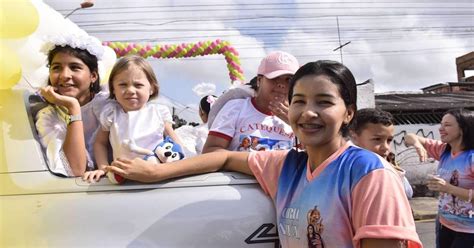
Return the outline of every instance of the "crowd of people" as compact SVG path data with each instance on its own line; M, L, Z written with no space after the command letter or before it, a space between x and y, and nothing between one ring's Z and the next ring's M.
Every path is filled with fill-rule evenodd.
M108 82L109 90L102 90L99 83L98 62L101 58L100 41L91 38L83 41L49 45L52 49L47 50L49 73L48 85L39 92L49 104L36 115L36 125L41 142L46 151L49 167L53 173L69 177L80 176L87 182L97 181L108 172L141 182L156 182L187 175L223 170L236 171L255 176L263 191L274 201L278 226L296 226L295 232L287 232L280 228L279 236L282 247L421 247L408 200L414 193L405 176L406 172L398 165L390 148L394 133L394 121L390 113L375 109L357 109L357 92L355 78L347 67L335 61L321 60L300 65L293 55L280 51L272 52L262 59L255 78L250 82L255 94L245 97L226 100L209 126L205 125L216 96L208 95L201 98L199 111L203 124L192 157L159 166L144 160L140 148L151 149L167 136L182 146L187 147L172 127L171 115L168 109L150 100L158 96L159 86L157 78L147 60L137 56L127 56L119 59L111 71ZM406 146L414 146L423 161L428 155L440 161L437 174L428 181L429 190L440 192L439 221L436 230L439 247L474 247L474 218L468 217L473 208L474 170L474 112L465 110L450 110L443 116L440 129L441 141L436 141L410 134L405 137ZM302 214L298 217L286 214L296 209Z

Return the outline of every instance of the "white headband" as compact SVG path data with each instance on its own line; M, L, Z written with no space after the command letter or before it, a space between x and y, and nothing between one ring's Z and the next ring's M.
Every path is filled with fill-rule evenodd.
M47 37L45 43L40 50L40 51L46 55L48 55L50 51L54 49L55 47L60 46L65 47L66 45L75 48L86 50L91 54L95 56L98 60L102 60L104 53L104 48L101 43L98 39L92 36L86 35L69 34L65 35L52 36Z

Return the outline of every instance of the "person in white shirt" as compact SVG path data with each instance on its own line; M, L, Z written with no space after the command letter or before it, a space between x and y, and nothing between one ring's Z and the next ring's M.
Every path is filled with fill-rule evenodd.
M187 158L195 156L201 154L205 142L208 136L209 129L207 124L210 110L214 103L218 98L214 95L207 95L202 97L199 104L199 115L203 123L194 127L190 125L184 125L176 129L175 131L182 141L184 145L183 150Z
M292 55L282 51L270 52L262 61L258 69L256 81L256 92L255 96L242 99L231 99L219 110L210 127L209 134L203 149L203 153L206 153L222 149L231 150L235 151L245 149L240 145L249 139L258 138L260 144L271 148L278 144L277 147L292 147L294 135L288 123L288 83L294 73L298 70L299 66L297 59ZM226 99L225 94L218 99Z
M101 91L98 62L103 58L104 49L100 41L94 37L83 35L66 35L50 36L40 50L47 55L47 65L49 69L48 85L40 89L40 94L50 105L40 110L35 117L35 124L41 144L45 149L49 170L56 175L67 176L82 176L86 171L94 169L93 144L99 124L98 120L101 108L106 103L107 93Z

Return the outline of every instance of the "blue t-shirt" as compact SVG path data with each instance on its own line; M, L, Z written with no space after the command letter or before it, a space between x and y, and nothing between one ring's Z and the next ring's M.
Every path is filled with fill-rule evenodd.
M352 247L360 245L360 239L373 238L411 240L414 247L421 243L416 232L409 204L400 181L399 177L390 164L377 155L355 146L345 146L332 155L312 172L309 169L307 153L293 149L286 153L268 152L254 152L249 157L249 165L262 187L275 201L279 236L282 247ZM278 157L284 156L281 163Z
M445 149L446 145L443 142L427 139L425 143L425 147L429 155L440 161L439 162L437 173L442 178L449 184L466 189L474 189L474 150L463 151L453 156L451 152ZM438 210L440 218L440 222L447 227L455 231L467 233L474 233L474 210L472 202L468 202L454 195L446 193L440 192L439 197L439 203Z

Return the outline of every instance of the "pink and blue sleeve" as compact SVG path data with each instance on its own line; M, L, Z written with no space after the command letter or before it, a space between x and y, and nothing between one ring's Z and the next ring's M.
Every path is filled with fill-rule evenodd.
M353 188L352 195L352 223L355 235L353 239L354 247L360 247L360 243L362 239L384 239L407 240L410 247L423 247L416 232L415 224L412 215L411 209L400 180L395 172L386 168L381 168L373 171L363 177L357 185Z
M424 146L424 147L427 151L428 155L439 161L442 153L443 153L446 147L446 143L441 142L441 141L430 139L426 139Z
M268 194L274 201L278 186L278 181L287 153L288 155L289 150L279 150L277 151L267 151L251 152L248 159L249 166L260 185L266 194Z

